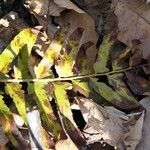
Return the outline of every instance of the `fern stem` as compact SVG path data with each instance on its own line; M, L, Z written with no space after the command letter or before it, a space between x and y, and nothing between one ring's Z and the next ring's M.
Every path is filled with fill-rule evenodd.
M129 67L130 68L125 68L117 70L109 71L111 72L98 73L83 75L76 76L64 77L53 78L39 79L0 79L0 82L16 82L14 83L19 82L50 82L61 81L74 80L86 78L95 77L101 76L105 76L113 74L125 72L131 70L138 69L138 68L150 66L149 62L148 64L145 64L137 66L131 68Z

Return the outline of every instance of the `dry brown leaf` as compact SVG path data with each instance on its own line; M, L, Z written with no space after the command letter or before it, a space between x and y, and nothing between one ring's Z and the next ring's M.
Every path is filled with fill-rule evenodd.
M118 39L123 42L123 43L128 44L134 39L137 39L141 41L143 43L138 47L143 50L143 54L144 58L147 58L150 53L149 46L150 48L150 9L150 5L147 5L141 1L133 0L113 0L112 7L114 7L116 16L118 17L118 26L119 30Z
M30 10L34 12L36 17L41 25L44 27L47 32L49 36L49 37L53 38L53 36L57 29L51 22L51 18L48 16L60 16L60 14L63 10L68 9L74 10L75 11L79 13L85 13L75 5L69 0L43 0L45 1L41 0L30 0L32 1L26 0L26 4L27 3Z
M50 40L48 38L46 33L44 33L40 32L37 37L36 43L35 44L33 48L36 53L40 56L43 57L45 52L48 48L50 43Z
M40 25L42 25L44 29L47 33L49 37L49 38L53 38L54 36L54 35L58 29L57 27L52 24L52 19L49 17L45 17L37 15L36 16L37 20L38 20Z
M73 10L79 13L83 13L85 12L80 9L69 0L60 0L62 1L58 0L54 0L54 1L59 7L67 9Z
M58 30L56 26L55 26L51 23L52 21L50 17L51 16L60 16L60 13L64 10L66 9L59 7L56 3L55 4L53 0L26 0L27 7L30 11L34 13L35 17L36 17L40 24L41 25L43 26L45 31L47 31L47 33L49 37L49 38L53 38L54 35L57 30Z
M125 148L129 150L135 150L136 147L141 137L143 124L144 112L141 112L127 115L113 107L102 107L99 105L90 100L85 98L81 98L80 100L79 98L81 111L84 117L87 121L87 125L84 130L84 135L86 138L88 143L98 142L103 138L105 143L106 142L111 145L114 146L118 147L120 149Z
M149 145L150 133L150 97L147 97L143 99L143 101L142 99L140 103L144 106L146 110L146 114L145 115L143 127L142 136L141 140L136 149L137 150L149 150L149 147L150 143Z
M84 13L78 13L72 10L65 12L62 13L60 17L57 18L59 24L62 25L66 23L69 23L70 25L69 36L76 28L80 27L84 29L84 31L82 37L80 41L80 46L85 43L89 42L89 41L93 43L93 47L92 45L86 52L86 54L89 66L91 68L93 62L95 61L96 49L97 36L96 35L94 22L92 18L86 14Z
M29 0L25 1L29 3L29 9L33 11L35 14L41 25L45 27L48 32L49 37L51 37L52 38L57 29L53 26L49 17L50 16L59 16L56 21L61 25L68 23L70 23L70 29L68 35L70 35L76 28L80 27L84 29L84 32L80 43L80 47L83 43L86 43L90 41L93 43L95 43L86 51L88 63L91 69L92 67L92 61L93 63L95 58L96 52L96 46L97 38L95 30L95 27L93 19L75 5L69 0L43 0L45 1L40 0L36 0L27 1ZM61 12L64 10L69 10L65 12ZM45 19L44 17L45 15Z
M30 9L31 10L40 16L48 15L53 16L59 16L62 11L66 9L70 9L75 11L79 13L85 13L75 5L69 0L60 0L62 1L58 0L30 0L32 1L26 0L26 2L28 5L28 6Z
M50 15L53 16L58 16L60 15L60 11L61 12L65 9L60 7L52 0L26 0L27 6L28 4L29 9L40 16Z

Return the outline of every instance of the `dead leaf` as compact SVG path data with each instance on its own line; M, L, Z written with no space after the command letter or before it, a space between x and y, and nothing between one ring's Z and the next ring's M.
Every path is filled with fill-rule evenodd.
M88 65L91 70L93 68L92 65L94 63L97 50L96 49L97 37L96 35L94 22L91 17L84 13L78 13L72 10L68 10L68 11L61 13L61 16L57 18L58 24L63 25L65 23L69 23L70 25L70 29L68 35L70 35L75 29L79 27L84 29L84 31L82 37L80 41L80 46L85 43L89 42L89 41L93 43L93 44L86 52L86 56L88 61Z
M118 147L119 149L122 147L129 150L135 150L136 147L141 137L142 130L143 124L144 112L134 113L128 115L120 111L113 107L102 107L98 105L91 100L84 98L80 98L79 101L79 105L84 118L87 120L87 125L84 130L83 133L88 143L98 142L102 139L110 145Z
M150 130L150 97L147 97L140 101L140 103L145 107L146 111L146 112L144 120L142 135L142 137L139 144L138 145L136 149L137 150L148 150L149 148L150 131L149 128Z
M48 48L50 43L50 39L49 41L47 34L43 32L44 33L40 32L37 37L36 44L35 44L33 49L34 49L37 54L42 57L43 57L45 52Z
M40 16L50 15L52 16L56 16L60 15L60 11L61 13L64 9L65 8L61 8L56 4L55 4L53 0L26 0L27 7L32 11Z
M138 75L133 72L129 71L130 72L126 72L126 75L128 79L127 82L130 87L135 94L140 95L150 95L150 81L145 79L142 77Z
M59 16L56 21L58 24L62 26L64 24L68 23L71 25L70 28L68 35L69 37L71 33L79 27L83 28L84 30L84 32L80 42L80 46L85 43L90 42L94 43L86 52L86 54L88 62L88 66L92 69L92 63L94 62L96 54L96 45L97 39L96 35L94 22L92 18L85 13L85 12L80 9L74 4L69 0L61 0L63 1L55 0L44 0L44 2L41 0L30 0L32 1L27 0L26 1L28 4L29 10L34 12L36 14L35 15L41 24L42 25L49 31L48 33L49 37L53 37L54 33L56 30L55 28L53 31L53 26L49 27L48 26L49 22L51 25L50 17L48 16ZM69 11L64 12L62 11L67 10ZM53 33L52 34L52 35L49 34ZM45 19L44 17L45 15ZM49 28L51 28L52 27L52 29Z
M73 10L79 13L83 13L85 12L80 9L73 3L69 0L60 0L62 1L58 0L54 0L54 1L58 6L62 8L69 9Z
M114 6L115 11L114 11L118 18L118 26L119 30L118 39L124 43L127 44L133 40L133 39L137 39L141 41L142 44L138 47L143 50L143 54L144 58L148 58L147 57L150 53L149 49L150 45L149 43L150 39L150 5L147 5L141 1L133 0L113 0L112 7Z
M80 13L85 13L70 1L68 0L58 1L60 0L35 0L37 1L33 0L29 1L30 0L26 0L27 6L28 7L30 11L34 12L35 16L38 20L39 22L44 28L49 36L49 37L53 38L54 35L57 30L58 30L57 27L52 24L52 19L48 16L60 16L60 13L66 9L71 9L76 11Z
M143 67L144 72L148 75L150 74L150 54L147 59L147 63L149 63L149 66L145 67Z

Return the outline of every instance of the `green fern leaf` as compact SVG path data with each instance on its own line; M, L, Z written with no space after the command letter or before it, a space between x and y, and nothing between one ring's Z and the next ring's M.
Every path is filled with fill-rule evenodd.
M59 82L55 83L57 82L53 83L52 83L54 87L54 93L56 101L56 103L62 115L69 119L73 124L74 125L76 126L75 122L74 122L71 109L70 104L68 97L66 93L66 89L70 87L71 85L70 83L64 82L63 83Z
M64 54L60 54L58 57L58 59L55 65L56 71L59 77L62 77L73 76L74 72L73 74L73 67L75 64L76 57L79 50L80 42L81 36L82 38L82 33L83 31L79 28L77 28L68 38L67 42L66 42L67 44L63 47L62 52Z
M69 56L66 54L65 54L61 56L60 55L59 60L56 66L55 66L57 74L60 76L58 77L62 77L73 76L73 70L72 72L73 64L73 59Z
M25 123L27 124L26 112L26 108L25 104L26 106L24 92L22 89L22 85L18 83L6 83L5 88L5 92L9 95L11 95L9 96L13 99L13 103L14 102L17 109L19 113L22 117Z
M86 96L86 97L90 97L89 96L91 92L90 86L89 86L88 82L85 82L77 80L72 80L73 88L74 91L77 92L78 92Z
M31 75L29 71L28 64L28 60L31 53L32 47L30 47L30 50L27 46L26 44L20 51L20 54L18 56L18 61L17 66L14 66L14 74L16 79L20 79L22 78L27 79L31 78Z
M25 147L23 148L27 147L28 144L27 143L20 133L15 124L12 113L11 112L4 102L3 100L3 96L1 94L0 96L0 120L3 128L6 134L10 141L18 150L18 148ZM19 144L22 144L21 147L20 146Z
M107 101L108 101L114 105L122 109L127 109L127 110L131 109L136 108L140 105L135 98L127 93L126 93L125 89L121 89L115 90L110 87L104 83L102 82L98 82L97 79L93 78L90 79L91 83L91 87L101 96Z
M115 41L116 40L111 40L111 39L110 35L106 35L108 36L105 36L103 41L101 45L100 46L98 54L98 57L96 63L95 62L94 67L95 73L100 73L109 71L108 67L107 69L107 64L111 48Z
M47 92L45 88L47 85L47 83L37 82L35 82L32 88L32 91L35 92L35 97L36 95L35 99L41 113L43 122L47 125L54 135L56 137L57 137L61 129L60 125L57 121L55 116L53 112L53 110L50 104L50 99Z
M52 73L50 69L54 64L54 61L57 59L58 55L60 52L61 51L64 40L69 28L69 26L67 25L63 27L59 30L57 32L54 39L51 42L51 43L49 47L45 53L43 58L39 64L34 69L34 73L35 71L36 78L43 78L48 76L52 76Z
M22 47L26 45L29 48L27 49L31 49L33 46L36 40L36 35L33 34L30 30L31 29L25 29L19 33L11 42L2 53L0 56L0 61L1 63L0 68L0 72L5 73L7 73L9 71L9 67L10 65L19 53Z

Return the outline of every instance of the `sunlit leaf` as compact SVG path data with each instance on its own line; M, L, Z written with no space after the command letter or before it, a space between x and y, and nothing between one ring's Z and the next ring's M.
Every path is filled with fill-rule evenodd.
M66 93L66 89L70 87L71 85L70 83L64 82L66 83L56 82L58 83L53 83L54 88L54 92L56 100L56 102L58 106L61 113L66 117L72 121L73 121L72 112L71 113L70 103L68 97Z
M60 56L58 61L57 62L58 65L55 66L57 73L60 77L74 76L73 75L73 69L72 71L73 67L74 63L73 64L73 59L69 56L66 54L62 55L64 56Z
M60 78L61 77L73 76L73 67L75 64L76 57L79 50L79 48L80 40L82 36L82 31L83 33L82 29L78 28L69 36L71 37L68 37L67 44L63 47L62 52L64 54L60 54L57 61L55 66L57 74L58 74Z
M60 133L61 128L58 122L57 121L55 116L53 112L52 106L50 104L50 99L46 90L45 87L47 84L48 83L36 82L35 82L32 88L33 92L35 92L36 97L35 98L37 104L39 108L42 118L43 122L48 126L50 131L54 134L55 137L58 136L59 131Z
M0 56L0 61L1 63L0 68L0 72L7 73L9 71L9 67L10 65L17 56L19 53L22 47L26 45L28 49L32 49L33 46L36 40L36 35L31 32L30 29L25 29L19 33L11 42L5 49Z
M17 109L19 113L22 117L26 124L27 124L26 112L26 108L25 104L26 106L24 92L22 89L22 85L18 83L6 83L5 88L6 93L13 99L13 103L14 102Z
M50 45L46 52L45 53L43 58L40 63L39 63L37 67L34 68L35 74L37 79L38 78L43 78L48 76L52 76L53 74L50 69L54 64L54 61L57 59L58 55L60 52L61 51L64 40L69 28L69 26L68 25L63 27L59 30L58 30L56 34L54 39L52 40Z
M7 136L12 144L17 148L27 148L28 146L27 141L23 138L21 134L17 128L14 121L13 116L11 112L4 102L3 99L3 98L0 94L0 120L3 128Z
M71 109L70 104L66 91L69 87L70 89L70 83L64 82L63 83L59 82L55 83L57 82L53 83L54 89L54 93L56 101L56 103L58 107L61 114L62 119L63 123L64 126L66 131L67 131L67 133L70 137L75 143L82 143L86 144L83 142L85 142L82 135L75 122L74 121Z

